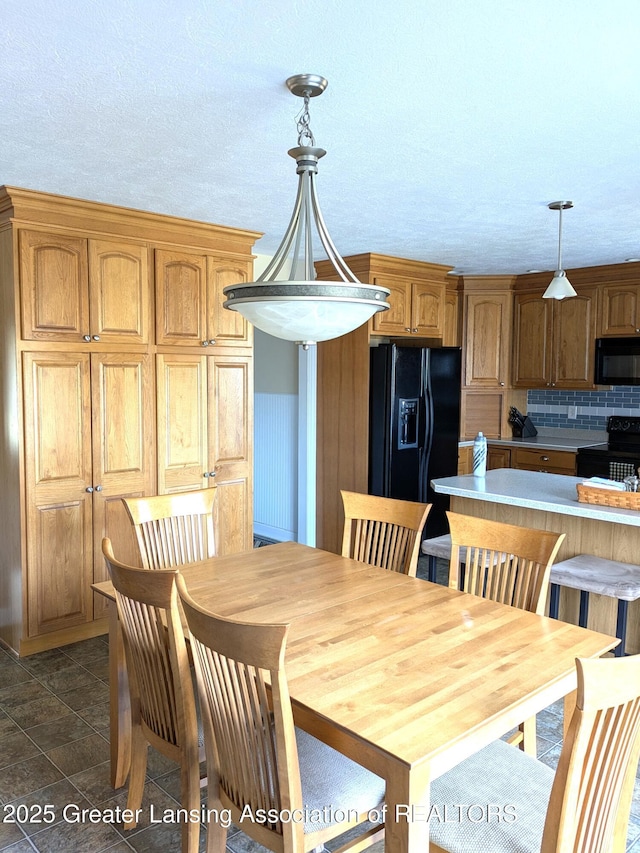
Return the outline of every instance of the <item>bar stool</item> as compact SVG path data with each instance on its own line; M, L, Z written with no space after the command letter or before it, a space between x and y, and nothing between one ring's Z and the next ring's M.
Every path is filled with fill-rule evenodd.
M551 585L549 615L558 619L558 611L560 586L580 590L579 626L587 627L589 600L589 594L594 593L614 598L618 600L616 636L620 641L614 652L615 656L624 656L628 609L628 602L640 599L640 566L606 559L586 554L581 554L552 565L550 579Z

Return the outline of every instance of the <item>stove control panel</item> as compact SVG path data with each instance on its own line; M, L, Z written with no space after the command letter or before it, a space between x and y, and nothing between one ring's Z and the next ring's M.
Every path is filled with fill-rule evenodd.
M632 435L640 435L640 418L628 416L610 416L607 425L607 431L610 433L624 433Z

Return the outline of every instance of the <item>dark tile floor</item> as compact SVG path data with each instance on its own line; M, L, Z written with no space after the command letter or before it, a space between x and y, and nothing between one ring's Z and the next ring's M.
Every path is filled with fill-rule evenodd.
M0 851L15 853L111 853L180 851L180 828L172 823L148 823L151 802L157 815L167 809L172 812L179 806L179 774L174 764L151 749L143 813L148 819L132 831L124 832L120 824L104 820L75 822L80 809L98 808L102 812L126 804L126 788L114 790L109 783L108 678L108 648L105 636L17 660L0 648ZM554 767L560 750L562 731L562 706L553 706L538 716L539 753L542 760ZM640 853L640 780L636 786L629 832L629 853ZM228 853L260 853L263 849L233 827L228 836ZM379 853L385 849L382 842L371 849ZM12 816L22 819L18 822L9 822Z

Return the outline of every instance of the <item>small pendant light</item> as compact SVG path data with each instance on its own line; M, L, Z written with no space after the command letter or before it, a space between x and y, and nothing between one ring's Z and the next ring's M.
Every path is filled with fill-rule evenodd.
M549 209L559 211L558 259L556 271L552 280L543 295L543 298L549 298L560 300L578 295L569 281L562 267L562 211L573 207L573 201L557 201L548 204Z

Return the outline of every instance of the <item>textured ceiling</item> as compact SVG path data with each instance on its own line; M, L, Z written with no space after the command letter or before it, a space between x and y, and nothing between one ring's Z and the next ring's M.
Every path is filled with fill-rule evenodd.
M318 144L329 152L320 165L318 191L331 237L343 255L372 251L446 264L468 274L513 273L556 266L558 214L547 210L547 202L570 198L576 205L563 218L564 267L599 265L640 257L640 48L640 4L633 0L326 0L323 4L293 0L4 0L0 16L0 183L30 188L263 231L256 252L273 253L289 220L295 192L295 165L285 152L297 142L295 119L302 102L289 93L283 81L293 73L314 72L330 80L325 94L311 102L311 126Z

